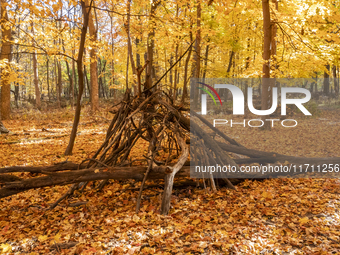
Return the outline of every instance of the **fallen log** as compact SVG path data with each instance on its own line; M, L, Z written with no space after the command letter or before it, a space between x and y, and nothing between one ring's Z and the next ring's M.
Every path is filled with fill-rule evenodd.
M74 183L91 181L109 179L121 180L125 179L129 179L142 180L146 171L147 167L110 167L108 168L86 169L77 171L73 171L56 173L52 173L46 176L31 178L20 181L11 182L7 183L0 191L0 198L6 197L31 189L39 188L56 185L65 185ZM167 169L166 167L157 167L149 173L148 179L163 179L166 173ZM186 166L181 169L176 175L176 177L186 177L190 176L190 167Z
M113 167L85 169L74 171L69 171L50 173L42 171L46 176L17 180L13 181L15 178L6 183L0 190L0 199L6 197L25 191L32 189L58 185L65 185L75 183L99 180L111 179L120 180L132 179L140 181L143 180L147 167L141 166L137 167ZM292 177L296 175L308 174L308 177L319 178L332 178L337 177L332 174L339 175L339 172L335 171L332 173L317 172L319 166L324 165L321 170L327 170L332 169L332 165L336 164L340 165L340 158L304 158L292 157L296 161L289 163L297 165L297 171L286 173L287 177ZM246 178L250 179L257 178L267 178L278 177L278 174L255 172L257 173L244 173L243 177L240 176L240 173L223 173L224 178ZM164 166L159 166L154 168L149 172L148 179L163 179L168 173L170 169ZM278 158L273 157L269 158L261 158L239 159L235 159L235 163L241 164L252 163L251 161L261 160L272 161L276 160ZM190 166L184 166L176 173L176 177L190 177ZM310 169L314 167L315 172L307 172L307 169ZM195 171L193 165L191 171ZM280 165L278 164L274 164L271 166ZM45 169L52 168L51 166Z
M0 174L0 183L6 183L16 181L20 181L23 179L21 178L13 175L7 174Z

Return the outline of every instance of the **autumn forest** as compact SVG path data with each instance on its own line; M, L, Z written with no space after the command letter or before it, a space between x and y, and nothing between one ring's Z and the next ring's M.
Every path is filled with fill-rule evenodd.
M339 67L340 63L340 1L218 0L172 1L60 0L0 0L0 254L340 254L340 137Z

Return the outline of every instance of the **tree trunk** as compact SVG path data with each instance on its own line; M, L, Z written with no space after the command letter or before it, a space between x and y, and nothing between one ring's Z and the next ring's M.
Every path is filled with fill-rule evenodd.
M46 71L47 69L46 74L47 84L48 96L48 100L51 101L50 89L49 78L49 59L47 55L46 58L47 56L46 67Z
M67 60L65 60L66 65L67 69L67 73L69 80L69 87L70 85L69 94L71 107L73 110L73 92L74 94L73 86L74 88L73 81L73 75L71 74L69 64Z
M236 53L232 50L230 53L228 65L227 70L227 77L230 77L230 73L233 61L233 58L235 54Z
M171 68L169 75L170 89L169 95L171 98L173 91L173 71ZM170 68L173 64L173 57L172 53L171 53L169 62L170 66Z
M271 33L270 58L271 65L269 67L272 71L273 72L272 76L273 78L269 80L268 94L268 98L267 102L268 106L267 107L271 106L273 101L272 94L273 88L275 87L276 81L276 77L277 65L276 61L277 61L276 57L277 51L277 44L276 39L277 31L277 27L276 23L271 20ZM271 130L271 126L269 122L265 122L263 128L267 130ZM278 10L278 4L277 0L272 0L275 6L275 9Z
M208 58L209 54L209 45L207 45L206 48L205 56L204 65L203 79L205 80L207 71Z
M153 59L154 43L155 27L155 23L154 18L157 7L160 3L161 1L156 0L152 0L151 7L151 9L149 19L149 31L147 39L147 56L148 64L146 68L146 74L145 89L151 88L152 84L152 79Z
M112 96L114 99L115 94L114 96L115 89L113 87L115 84L115 78L114 61L113 59L114 55L114 46L113 29L113 18L110 14L110 21L111 27L110 25L111 31L111 52L112 56L111 65L111 83L110 96ZM113 93L113 95L111 95L111 90Z
M133 76L133 80L132 85L134 93L135 96L137 93L136 85L136 81L137 71L133 56L131 39L130 32L130 18L131 4L131 0L128 0L128 15L126 28L127 32L128 50L128 57L131 63L131 65ZM139 92L139 88L138 90L138 94L140 94Z
M62 107L61 106L61 86L62 88L61 83L62 83L61 64L59 60L55 63L57 63L58 74L57 79L57 85L56 83L57 87L56 89L57 93L57 98L58 108Z
M196 31L195 53L194 55L195 71L194 77L197 79L200 77L200 52L201 46L200 48L201 40L201 0L198 0L197 7L197 13L196 22L197 26ZM198 103L199 91L198 89L194 89L194 106L193 104L194 109L197 109L198 107Z
M73 60L72 63L73 78L74 82L72 97L73 95L73 101L74 103L74 100L75 96L76 96L79 94L77 93L76 92L77 77L76 74L76 66L75 68L76 61ZM72 107L73 110L74 105L75 104L73 103ZM73 55L75 55L75 52L73 52Z
M37 57L35 49L33 51L33 64L34 82L35 91L36 101L36 106L40 111L41 107L41 102L39 86L38 72ZM33 23L31 23L32 29L32 35L34 35L34 27ZM34 43L33 41L33 45L34 47Z
M271 30L270 11L269 0L262 0L263 18L263 29L264 35L263 58L264 62L263 65L262 88L261 109L263 110L267 110L268 108L269 95L270 85L270 57L271 51L270 47L271 41ZM268 125L263 125L264 129L270 129L270 123L268 122L267 121ZM268 117L266 116L262 116L262 119L266 119Z
M177 66L176 66L174 74L174 78L173 93L173 101L175 102L177 98L177 84L178 80L179 80L177 76L178 72L178 70ZM175 51L175 63L178 59L178 50L179 46L177 43Z
M34 80L35 91L36 101L36 106L40 111L41 107L41 102L39 86L38 81L39 83L38 77L38 73L37 58L35 50L33 53L33 62Z
M184 81L183 88L182 103L184 103L186 98L188 95L188 90L187 86L188 80L188 67L191 55L192 49L192 47L190 46L188 54L185 61L184 74ZM191 41L190 43L192 43L193 38L192 37L192 33L190 33L190 37Z
M86 65L84 65L84 75L86 83L85 92L85 98L87 95L86 90L87 92L88 90L89 95L89 99L91 102L91 95L90 97L91 93L90 86L87 73ZM87 90L86 89L87 87Z
M2 31L2 44L1 48L0 61L5 60L9 62L11 61L11 45L10 40L12 39L11 36L11 27L9 23L8 25L8 16L6 8L6 2L5 0L1 0L0 2L1 6L1 13L0 28ZM5 75L1 75L0 79L1 85L1 104L0 115L2 120L5 120L10 118L10 114L11 110L10 107L10 83L9 78Z
M88 22L90 39L92 44L92 48L90 51L90 60L91 58L90 67L90 77L91 89L90 93L91 109L92 112L95 112L99 110L99 98L98 91L99 93L98 80L97 58L97 52L95 44L97 40L97 30L95 27L93 19L92 10L89 14L89 24ZM90 6L90 2L89 0L85 0L86 6Z
M79 47L78 54L77 63L79 86L79 92L78 94L76 108L74 121L70 137L69 143L66 149L65 154L66 155L71 155L72 153L73 148L75 139L76 138L77 130L80 118L81 108L81 100L83 92L84 86L83 63L83 56L85 45L85 44L87 29L89 21L89 13L91 9L91 6L88 7L89 11L88 12L84 1L81 1L82 10L83 14L83 25Z
M324 94L328 95L329 93L330 85L329 76L330 66L328 63L326 66L326 70L328 70L324 72L324 85L323 83L324 87L323 89Z
M336 96L337 95L339 94L339 84L337 78L337 69L336 65L334 65L332 70L333 70L334 87L334 88Z

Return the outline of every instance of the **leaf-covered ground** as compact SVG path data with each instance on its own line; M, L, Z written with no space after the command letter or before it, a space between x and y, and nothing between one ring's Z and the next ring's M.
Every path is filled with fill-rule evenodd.
M340 181L336 179L273 179L258 181L246 181L238 185L236 191L220 187L217 193L213 194L207 190L190 187L174 189L169 217L159 215L162 182L146 183L160 186L146 189L143 193L142 208L139 214L134 214L139 182L134 181L118 182L111 181L99 194L90 184L83 193L77 192L72 199L62 203L53 210L47 210L69 187L54 187L28 191L1 200L0 209L0 251L9 254L178 254L340 254L340 220L339 216L340 202ZM18 115L13 120L3 122L14 134L0 136L0 167L20 165L49 165L66 160L80 162L92 155L102 142L111 116L110 114L93 117L85 110L82 117L73 155L69 157L62 156L68 142L72 121L72 111L52 112L44 114L33 112ZM339 110L323 111L316 117L299 119L298 128L292 129L275 126L271 132L250 128L226 128L226 133L247 147L262 150L300 156L319 157L329 157L340 156L339 143L339 129L340 125ZM141 142L133 152L134 157L140 156L146 145ZM72 246L65 249L65 244Z

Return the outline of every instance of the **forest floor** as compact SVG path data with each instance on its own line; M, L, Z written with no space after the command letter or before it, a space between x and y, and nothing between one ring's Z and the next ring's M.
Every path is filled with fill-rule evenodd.
M247 180L236 186L236 191L221 186L216 193L203 189L188 187L175 189L172 197L170 214L166 216L159 215L160 202L162 190L162 182L148 182L147 185L155 184L159 187L148 188L144 191L140 213L135 214L136 199L140 182L130 181L121 182L112 181L99 193L89 184L83 193L76 192L75 196L70 200L62 202L52 211L47 208L67 191L69 186L59 186L32 190L2 199L0 205L0 253L17 254L226 254L340 254L340 181L336 179L285 179L281 178L258 181ZM67 110L42 113L34 111L15 113L13 120L3 122L12 133L0 136L0 167L24 165L29 166L41 166L53 164L67 160L79 163L92 155L99 148L105 137L105 133L112 115L105 110L93 117L86 107L83 111L73 155L67 157L63 155L68 142L72 124L73 110ZM294 156L319 157L340 157L340 108L322 110L310 119L297 114L298 126L294 128L283 128L279 123L270 131L262 131L256 128L245 127L226 128L226 133L244 146L258 150L271 151ZM133 151L132 157L140 157L147 144L140 142ZM32 174L20 174L21 178Z

